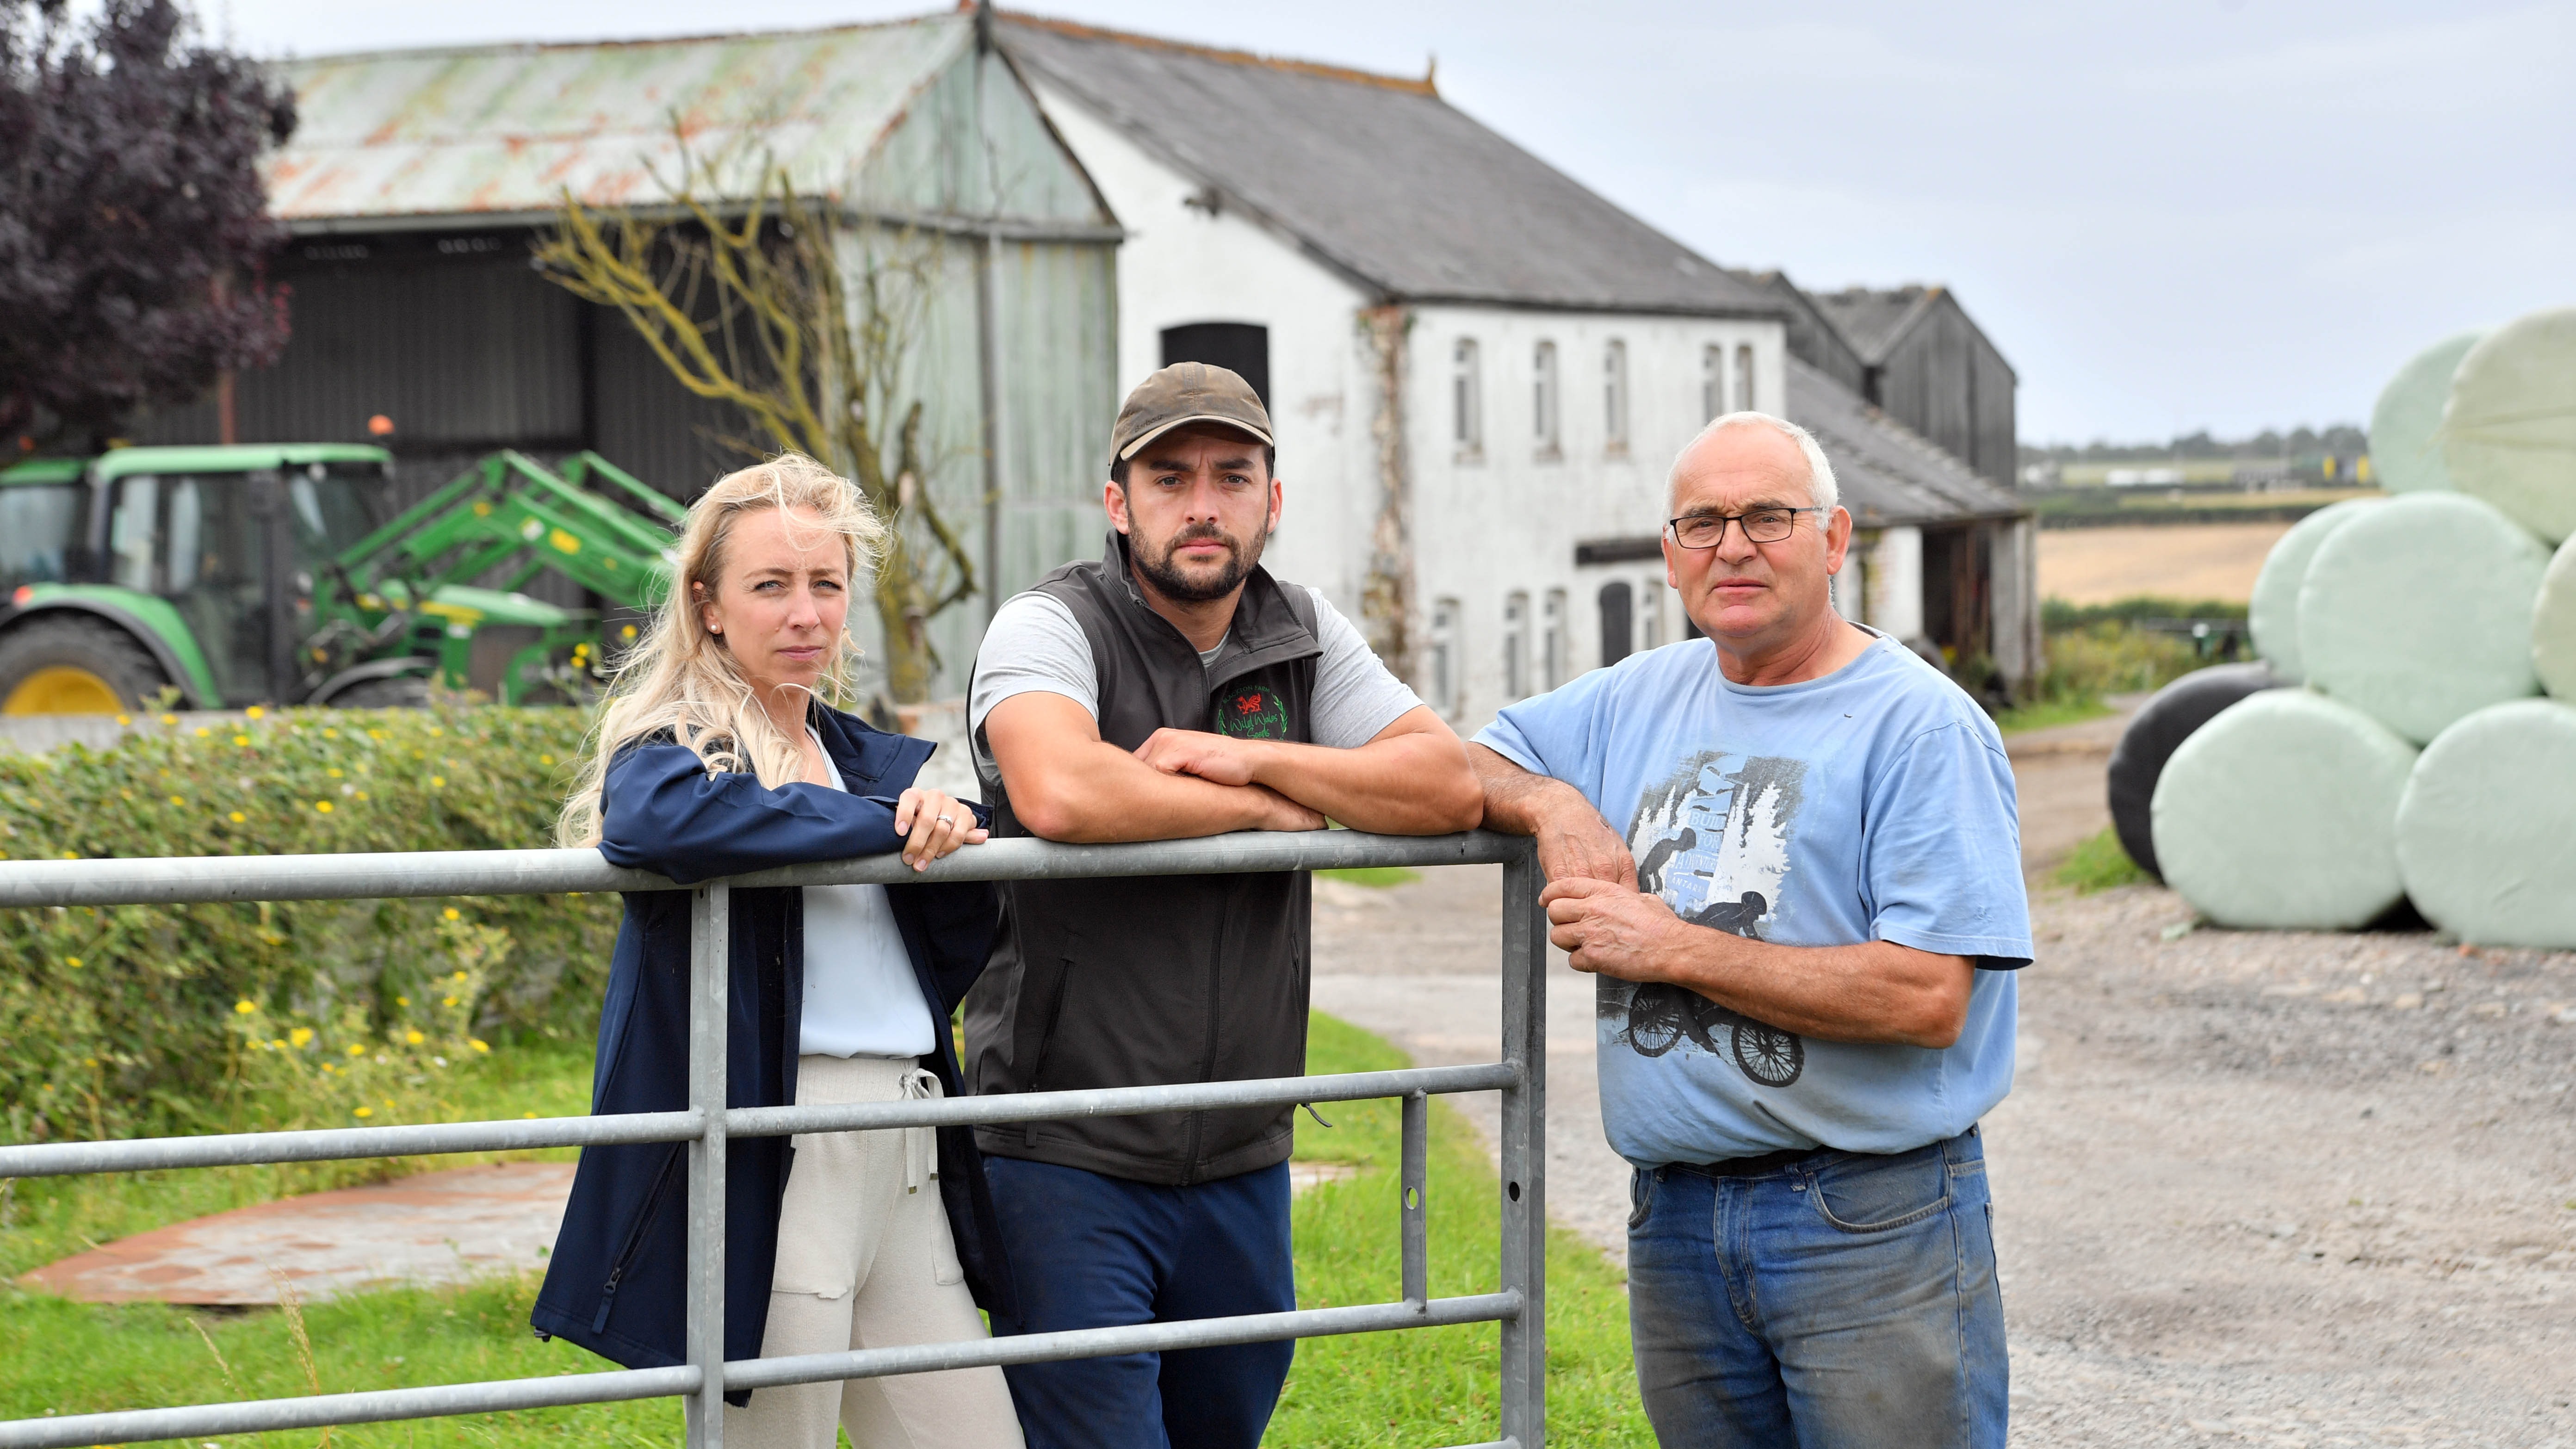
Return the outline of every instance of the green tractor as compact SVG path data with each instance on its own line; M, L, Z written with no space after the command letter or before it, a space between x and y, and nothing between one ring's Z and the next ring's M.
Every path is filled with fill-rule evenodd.
M390 454L371 446L321 444L121 448L92 459L38 459L0 470L0 714L132 714L171 696L191 709L294 704L376 707L425 703L432 682L515 704L586 699L605 662L600 612L553 605L518 592L543 571L569 576L620 612L647 609L664 586L681 506L592 454L575 455L558 474L515 452L495 453L421 503L389 519Z

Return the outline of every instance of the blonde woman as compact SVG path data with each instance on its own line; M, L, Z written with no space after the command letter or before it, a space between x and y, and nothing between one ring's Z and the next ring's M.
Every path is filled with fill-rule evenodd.
M984 810L911 785L932 745L878 731L825 702L843 695L855 650L844 626L853 584L875 560L884 532L853 486L813 460L791 454L722 478L693 506L675 556L673 589L621 669L560 827L561 842L684 882L797 863L897 852L915 868L986 837ZM1008 1312L1010 1284L971 1132L919 1130L731 1140L728 1149L725 1356L733 1361L985 1336L977 1306ZM960 1090L949 1015L983 967L995 925L995 894L983 884L740 889L730 895L729 1102L740 1107L933 1097ZM685 1361L685 1144L586 1148L532 1324L633 1368ZM728 1396L725 1436L738 1449L832 1449L838 1424L856 1446L1021 1446L1022 1439L998 1368L782 1387ZM630 893L601 1020L593 1114L685 1109L690 911L684 892Z

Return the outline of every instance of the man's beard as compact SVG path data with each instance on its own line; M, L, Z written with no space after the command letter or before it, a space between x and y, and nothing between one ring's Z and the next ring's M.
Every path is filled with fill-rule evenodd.
M1158 555L1143 546L1130 549L1136 570L1161 595L1176 602L1203 603L1223 598L1237 589L1259 561L1267 538L1256 539L1250 547L1210 526L1188 529L1167 542ZM1202 541L1217 541L1228 548L1228 560L1212 572L1195 575L1183 572L1173 560L1181 546Z

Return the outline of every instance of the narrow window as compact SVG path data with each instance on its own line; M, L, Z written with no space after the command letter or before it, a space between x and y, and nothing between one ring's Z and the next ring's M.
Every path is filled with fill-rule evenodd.
M1564 589L1551 589L1545 598L1542 661L1543 688L1553 690L1565 684L1570 677L1567 619L1567 595Z
M1720 345L1710 344L1703 349L1702 408L1704 421L1713 420L1726 411L1725 366L1725 349Z
M1639 580L1636 608L1640 648L1650 652L1663 644L1663 592L1660 580L1649 578Z
M1517 701L1529 696L1529 598L1528 593L1515 591L1506 597L1503 630L1505 690L1508 701Z
M1479 458L1482 452L1481 375L1478 343L1474 339L1462 338L1456 342L1453 354L1453 404L1454 440L1458 457L1463 461Z
M1544 460L1561 456L1559 416L1560 383L1556 345L1550 340L1536 343L1533 374L1534 434L1537 454Z
M1623 340L1613 339L1605 345L1603 368L1603 389L1606 453L1611 456L1626 456L1629 445L1629 395L1627 350Z
M1750 345L1738 345L1735 354L1734 398L1736 411L1753 411L1756 406L1753 369L1754 353Z
M1601 634L1602 664L1606 667L1617 663L1633 652L1633 597L1631 585L1623 580L1614 580L1602 586L1598 596Z
M1460 606L1456 599L1435 600L1432 612L1429 654L1429 679L1434 707L1444 714L1454 715L1458 712L1460 696L1460 642L1458 636Z
M1199 362L1232 370L1248 384L1267 409L1269 405L1269 342L1265 325L1211 321L1162 329L1160 337L1163 366L1184 362Z

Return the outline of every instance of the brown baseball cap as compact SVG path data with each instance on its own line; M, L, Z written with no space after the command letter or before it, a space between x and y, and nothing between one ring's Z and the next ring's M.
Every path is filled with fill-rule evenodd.
M1249 433L1263 445L1276 447L1271 422L1260 400L1245 380L1231 370L1203 363L1185 362L1162 367L1139 384L1127 397L1112 430L1112 460L1127 460L1156 438L1176 428L1195 423L1212 423Z

